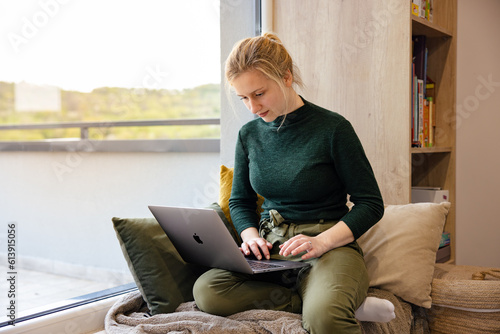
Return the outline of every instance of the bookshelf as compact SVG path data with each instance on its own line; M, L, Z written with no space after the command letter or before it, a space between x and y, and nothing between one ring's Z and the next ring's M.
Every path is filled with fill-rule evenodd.
M434 8L433 23L410 13L411 31L412 36L426 35L426 45L428 49L427 76L435 82L435 99L436 109L435 142L433 147L410 147L412 160L411 167L411 186L431 186L449 190L452 205L445 227L445 231L450 232L451 246L451 256L449 262L455 262L455 231L456 193L455 184L456 170L455 166L456 144L455 111L456 91L456 32L457 0L434 1Z

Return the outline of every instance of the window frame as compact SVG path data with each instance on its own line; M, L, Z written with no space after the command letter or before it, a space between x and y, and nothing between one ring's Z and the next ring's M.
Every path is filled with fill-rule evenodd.
M48 151L52 152L56 151L97 152L220 152L220 139L162 139L142 140L138 139L122 140L94 140L88 138L88 128L130 127L135 126L162 126L185 125L220 125L220 118L177 119L107 122L87 122L65 123L4 125L0 126L0 130L21 130L44 129L80 128L80 138L66 138L46 140L28 141L0 141L0 152L15 151Z

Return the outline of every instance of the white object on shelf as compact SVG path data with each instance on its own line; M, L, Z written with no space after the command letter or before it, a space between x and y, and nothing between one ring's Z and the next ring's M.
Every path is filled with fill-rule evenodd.
M449 190L443 190L438 187L412 187L411 195L412 203L428 202L437 203L445 202L449 202Z

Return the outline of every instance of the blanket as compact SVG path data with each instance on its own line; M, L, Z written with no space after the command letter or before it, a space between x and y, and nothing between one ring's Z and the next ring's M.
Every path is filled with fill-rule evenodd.
M187 302L180 305L173 313L150 316L146 305L139 291L129 293L116 302L106 315L105 322L105 329L107 334L149 334L170 333L174 334L192 333L217 334L221 333L228 334L254 334L264 333L279 334L283 333L292 334L303 334L307 333L302 327L300 314L295 314L281 311L261 310L252 310L239 313L226 317L217 316L205 313L199 310L194 302ZM396 318L388 323L381 323L361 322L363 333L394 333L425 334L429 333L424 311L406 302L386 291L371 288L368 295L390 300L395 306Z

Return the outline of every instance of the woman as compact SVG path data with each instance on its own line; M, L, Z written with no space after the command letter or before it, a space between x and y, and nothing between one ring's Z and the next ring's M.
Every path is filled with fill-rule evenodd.
M282 258L311 262L311 269L301 273L292 287L289 280L271 275L253 276L216 269L210 270L198 279L193 290L197 305L203 311L223 316L255 308L265 308L302 313L304 328L311 333L362 333L354 313L366 298L369 281L361 250L355 240L381 219L384 210L382 198L372 170L359 140L349 122L340 115L317 106L305 100L295 92L294 84L301 85L301 81L290 56L276 35L266 33L264 36L244 39L236 45L227 59L225 73L227 82L248 108L258 118L244 125L240 130L236 147L234 175L230 204L231 218L242 240L241 249L245 255L253 255L259 259ZM257 193L265 198L261 218L256 211ZM350 211L346 205L348 193L354 205Z

